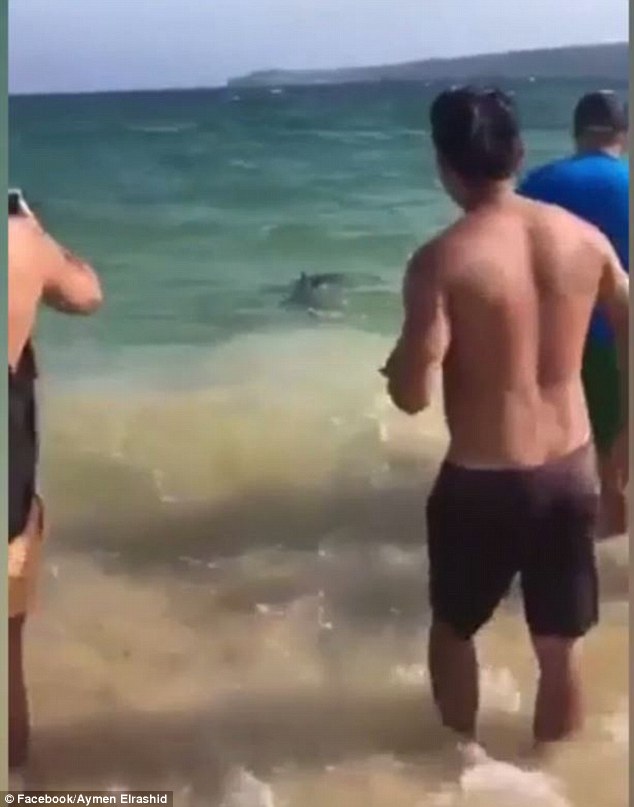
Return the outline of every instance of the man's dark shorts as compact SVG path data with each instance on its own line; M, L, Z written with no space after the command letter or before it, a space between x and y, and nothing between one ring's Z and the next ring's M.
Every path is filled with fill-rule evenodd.
M583 636L598 621L598 579L594 547L594 539L598 508L598 488L594 449L586 446L563 458L536 468L524 469L484 470L465 468L447 462L443 465L427 505L431 601L434 618L450 626L462 638L470 638L489 620L508 591L516 574L520 575L527 623L533 636L576 638Z

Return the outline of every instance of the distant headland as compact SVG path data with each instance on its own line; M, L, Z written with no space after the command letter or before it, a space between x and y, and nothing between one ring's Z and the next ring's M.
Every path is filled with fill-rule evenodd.
M446 59L431 59L392 65L326 70L276 70L260 71L228 80L229 87L280 87L331 84L414 81L418 82L450 80L463 81L471 79L525 79L589 78L627 81L629 57L627 42L607 44L572 46L470 56Z

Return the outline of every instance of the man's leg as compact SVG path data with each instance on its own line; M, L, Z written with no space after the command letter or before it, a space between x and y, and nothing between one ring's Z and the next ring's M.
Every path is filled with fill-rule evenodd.
M26 762L28 753L29 735L29 721L27 697L23 671L23 631L25 620L25 615L9 617L9 701L8 705L9 725L9 768L19 767Z
M514 487L514 475L505 471L493 472L468 469L445 463L427 505L428 545L432 623L429 641L429 664L433 696L445 726L468 739L475 738L478 706L478 665L473 637L490 618L506 593L517 570L512 529L517 510L499 506L510 500Z
M9 689L8 697L9 733L9 768L18 768L27 761L30 730L28 705L23 666L23 635L27 612L29 608L44 532L44 514L41 500L37 496L34 501L24 533L12 540L9 544L8 562L9 590Z
M450 626L435 619L430 629L429 648L429 666L434 700L438 708L444 725L448 728L468 739L475 739L479 696L477 656L473 639L464 639L457 635Z
M532 481L536 518L530 522L530 539L527 545L522 571L522 583L526 615L539 667L539 681L534 723L534 736L537 744L552 743L570 737L583 726L583 709L579 663L579 650L582 639L597 622L599 616L598 573L595 554L596 523L599 500L593 450L588 446L561 460L542 468Z
M537 695L533 728L536 745L556 742L569 738L580 730L583 724L583 709L580 674L578 668L578 640L555 637L541 637L533 636L533 642L538 662L540 675Z

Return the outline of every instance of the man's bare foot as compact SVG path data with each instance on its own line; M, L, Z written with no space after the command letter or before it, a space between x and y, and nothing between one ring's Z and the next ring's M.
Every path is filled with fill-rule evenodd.
M487 761L488 756L483 746L473 739L464 738L458 743L457 750L464 766L468 767L472 767Z
M541 766L550 762L556 754L557 750L561 748L562 743L549 743L533 740L528 742L520 748L518 756L521 761L532 766Z

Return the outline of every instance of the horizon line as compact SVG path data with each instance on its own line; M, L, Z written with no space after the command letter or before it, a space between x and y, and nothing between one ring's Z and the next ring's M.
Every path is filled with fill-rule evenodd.
M350 70L370 70L385 67L396 67L427 62L450 62L464 59L506 55L578 48L625 45L629 48L629 38L624 40L615 40L592 42L572 43L560 45L526 47L515 50L489 51L444 57L438 56L400 62L391 62L381 65L342 66L331 68L261 68L252 70L236 77L229 77L221 84L181 85L177 84L160 87L137 87L101 89L30 91L8 92L8 98L85 96L175 92L187 92L216 91L230 88L229 83L238 79L270 73L333 73Z

